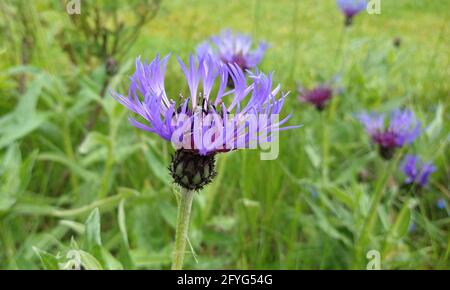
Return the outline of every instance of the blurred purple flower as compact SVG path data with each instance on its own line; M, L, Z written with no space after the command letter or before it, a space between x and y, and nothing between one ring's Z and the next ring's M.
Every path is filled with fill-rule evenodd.
M407 184L411 184L416 185L420 187L425 187L428 183L429 176L437 169L431 162L427 163L422 162L419 157L412 155L407 155L404 159L402 163L401 168L406 177L405 182Z
M339 8L344 15L345 17L345 24L346 26L350 26L352 24L353 18L355 15L366 9L367 4L367 0L336 0L336 2Z
M230 30L224 30L217 36L212 36L209 40L204 42L197 47L197 55L203 55L207 53L211 54L226 64L236 64L244 71L256 67L262 59L268 46L265 42L260 42L257 48L251 51L252 45L252 40L250 36L238 33L234 33Z
M412 111L406 109L402 110L398 109L391 112L390 117L388 121L388 125L386 125L385 114L369 113L371 114L363 113L358 116L359 121L364 125L373 142L379 145L380 152L383 158L387 159L391 159L394 153L395 149L411 143L417 138L420 133L421 123L416 120Z
M439 209L445 209L447 204L446 200L443 198L439 198L436 203L436 207Z
M287 94L282 93L279 99L274 98L280 91L280 85L272 88L272 74L266 75L262 73L250 74L251 84L247 86L247 81L243 72L238 66L233 64L225 65L210 55L206 54L198 57L191 56L188 66L178 59L179 63L187 81L189 89L189 97L180 96L180 100L178 104L167 94L164 83L166 65L169 59L169 55L162 59L158 56L149 63L136 59L136 70L131 78L131 83L127 95L113 94L114 99L131 111L141 116L147 124L142 123L130 116L129 122L137 128L157 134L162 138L173 143L176 148L186 150L202 155L213 154L248 147L250 142L271 142L272 132L296 127L281 127L289 119L290 115L282 120L277 119L281 111ZM234 81L234 89L227 90L226 85L229 77ZM231 103L227 106L221 100L226 96L231 96ZM258 123L247 130L248 123L256 118ZM212 90L217 81L219 86L217 92L213 97ZM210 133L209 139L201 138Z
M312 89L308 90L304 89L300 87L297 90L299 94L298 98L299 98L300 101L309 103L315 106L317 110L321 111L325 109L326 104L330 101L333 96L333 90L330 85L323 84L319 85Z

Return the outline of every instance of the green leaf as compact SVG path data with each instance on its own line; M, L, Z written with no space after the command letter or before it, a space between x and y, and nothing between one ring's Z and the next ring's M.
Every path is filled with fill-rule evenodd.
M0 149L9 145L15 141L25 136L33 131L42 125L48 116L47 114L37 114L28 114L26 119L8 119L7 118L8 122L3 122L0 119L0 123L3 128L0 132Z
M129 248L129 243L128 239L126 223L125 206L125 199L122 199L119 204L118 209L118 220L119 228L121 233L122 239L128 250Z
M128 157L143 148L143 144L139 143L137 144L133 144L131 145L119 144L116 149L115 147L114 156L114 160L117 162L121 162L127 159Z
M213 227L219 230L224 231L229 231L233 229L235 227L236 223L236 218L232 216L226 216L220 215L212 218L208 223L208 225Z
M171 183L171 178L169 174L167 169L168 165L163 165L163 164L149 148L145 148L147 149L144 149L144 155L150 168L158 179L164 183L168 185Z
M321 162L321 158L314 148L310 145L305 145L305 151L307 155L310 160L312 165L316 168L318 168L319 167Z
M344 235L333 226L325 212L312 201L308 198L306 198L306 200L308 204L314 213L315 214L317 226L326 234L332 238L340 240L349 247L352 244L349 238Z
M98 207L103 209L101 211L107 211L113 209L123 198L127 198L138 195L136 191L126 188L119 188L119 194L95 201L90 204L85 205L78 208L68 209L62 209L47 205L43 204L25 203L19 202L13 207L13 211L18 214L43 215L53 216L58 217L66 217L82 215L87 213Z
M42 266L45 270L58 270L59 268L58 261L58 257L55 256L45 251L41 250L38 248L33 246L33 249L38 256L41 262Z
M21 153L17 144L12 144L8 149L0 164L0 212L9 210L15 203L20 192L21 184L21 175L20 173L22 157L21 158Z
M100 265L102 264L93 256L87 252L81 250L77 251L79 252L81 260L81 265L87 270L101 270L104 268Z
M57 162L62 164L66 166L75 174L76 174L87 181L93 182L92 181L97 181L97 175L96 175L89 171L83 168L73 161L69 159L64 155L55 153L42 153L38 155L38 160L43 160Z
M170 264L173 249L173 245L170 244L163 248L159 250L149 253L142 248L133 250L130 253L132 258L133 264L137 267L141 267L150 268L148 267L160 268L164 265Z
M91 213L87 219L85 223L85 246L88 250L92 250L95 246L100 246L102 245L101 238L101 233L100 216L99 209L95 208Z
M20 99L14 111L0 118L0 149L7 146L30 133L42 125L47 118L49 114L47 114L36 112L36 106L40 95L45 84L49 80L46 76L42 74L31 82L27 91Z
M330 193L330 195L334 197L347 206L351 209L353 209L355 205L355 203L352 195L343 190L339 189L340 188L333 186L329 186L331 187L326 187L325 190Z
M34 167L34 165L38 155L38 150L35 150L31 152L31 153L22 164L20 170L21 183L20 186L20 192L24 192L26 189L32 177L32 171Z
M80 146L78 150L81 154L86 154L90 152L95 148L99 146L106 146L106 147L110 146L110 142L109 137L105 135L98 132L90 132Z
M158 207L163 218L172 228L175 228L176 226L177 208L171 204L167 202L161 202Z
M442 104L440 103L437 108L434 120L427 126L426 133L429 137L434 139L438 136L442 129L443 123L443 119L444 109Z
M85 231L85 225L80 223L75 222L70 220L61 220L59 223L60 225L65 226L71 229L77 233L79 234L83 234Z
M112 254L103 247L100 247L100 253L103 263L102 263L105 269L112 270L123 270L123 266L115 257L111 255Z
M401 238L407 234L410 223L411 217L411 211L409 202L405 202L392 228L393 237L397 239Z

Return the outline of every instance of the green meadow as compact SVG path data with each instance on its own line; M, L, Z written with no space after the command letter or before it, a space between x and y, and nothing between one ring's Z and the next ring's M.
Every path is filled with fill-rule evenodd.
M167 93L175 98L188 92L187 84L175 56L187 61L199 43L227 28L251 35L255 42L266 41L269 47L258 69L264 73L274 72L274 82L289 93L281 115L293 114L287 125L304 125L300 128L280 132L278 157L273 160L261 160L259 150L238 150L218 155L216 159L217 178L194 197L184 269L366 269L377 258L382 269L450 269L450 152L449 147L450 53L450 1L403 0L381 1L381 15L371 15L364 11L356 16L351 27L344 28L343 17L333 0L163 0L159 6L150 0L135 0L112 4L105 0L81 1L81 15L68 15L65 1L41 0L37 1L5 0L0 3L0 269L52 269L73 268L77 256L85 269L170 269L177 214L176 188L168 170L174 148L158 136L135 128L126 120L131 113L112 98L110 92L127 93L136 57L151 61L156 55L172 53L166 72L165 85ZM365 111L387 112L397 108L410 108L422 124L422 132L415 142L400 149L390 162L382 159L355 115ZM406 190L403 184L405 177L399 167L405 154L415 154L434 163L437 169L430 177L429 185L420 191ZM297 85L310 88L327 81L339 75L339 92L323 112L298 100ZM109 33L117 26L122 27L117 34ZM437 200L446 202L444 207L437 207ZM87 27L101 28L92 33ZM394 39L400 40L400 46L394 46ZM144 12L148 17L140 23Z

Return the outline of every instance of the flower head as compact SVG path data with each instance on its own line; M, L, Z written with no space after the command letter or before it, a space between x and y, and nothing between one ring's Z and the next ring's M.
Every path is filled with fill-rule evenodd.
M317 110L321 111L325 109L326 104L330 101L333 96L333 90L329 85L323 84L324 85L319 85L313 88L314 89L307 90L302 88L298 88L299 97L298 97L300 101L309 103L315 106Z
M275 99L280 91L280 86L272 87L272 74L266 75L261 73L249 74L250 84L247 84L247 79L242 70L235 64L225 65L209 54L191 56L187 66L178 58L181 69L184 73L189 90L187 96L181 95L178 103L165 91L165 71L169 56L162 59L158 56L149 63L143 62L138 58L136 62L136 70L131 78L128 95L113 94L114 98L124 106L141 117L145 122L139 121L132 117L129 118L130 123L137 128L157 134L165 140L170 141L177 150L171 168L172 174L176 182L186 188L197 189L208 183L215 173L213 165L215 154L243 148L255 148L259 144L272 141L274 132L294 127L281 127L291 116L278 120L287 94L281 93L281 98ZM227 82L229 77L233 80L234 89L227 89ZM231 101L226 105L227 100Z
M203 43L198 46L197 51L197 55L203 55L206 53L212 54L212 55L226 64L235 64L240 67L242 71L255 68L260 62L268 46L265 42L260 42L257 48L252 50L252 40L250 36L238 33L234 33L230 30L224 30L217 36L212 36L210 40Z
M445 209L447 205L447 203L445 199L443 198L439 198L436 203L436 207L439 209Z
M429 176L437 169L431 162L425 163L422 162L419 157L412 155L407 155L404 159L402 163L401 168L406 177L405 184L411 184L416 185L420 187L425 187L428 183Z
M365 9L367 5L367 1L365 0L336 0L336 2L339 8L344 15L345 17L345 23L348 27L352 24L353 18L355 15L359 13Z
M363 113L358 116L359 121L364 125L373 142L379 145L381 155L386 159L392 158L395 149L411 143L417 138L420 133L420 122L416 120L412 111L406 109L402 110L398 109L391 112L388 122L386 123L386 119L384 114L370 113L372 114Z

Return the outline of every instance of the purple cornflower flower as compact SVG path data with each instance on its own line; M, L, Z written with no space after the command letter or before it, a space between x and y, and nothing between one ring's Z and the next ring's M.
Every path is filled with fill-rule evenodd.
M419 157L412 155L407 155L404 159L402 163L401 168L406 177L405 184L417 185L421 188L426 186L428 183L429 176L437 169L431 162L427 163L422 162Z
M420 122L416 120L412 111L406 109L402 110L398 109L391 112L387 127L386 125L385 114L370 113L372 114L363 113L358 116L359 121L364 125L373 142L379 145L380 153L382 157L388 160L392 158L396 148L400 148L406 144L410 144L417 138L420 133Z
M351 25L353 21L353 17L357 14L366 9L367 4L367 0L336 0L336 2L339 8L344 15L345 17L345 23L346 27Z
M290 117L290 115L280 121L278 117L287 94L282 93L279 99L274 98L280 91L280 85L272 88L272 74L253 73L249 75L250 82L249 86L243 71L235 64L225 65L209 54L191 56L188 66L178 59L190 90L187 97L181 96L178 104L166 92L164 83L166 66L169 56L162 59L158 56L149 63L143 62L138 58L136 62L136 70L132 78L127 97L116 93L112 96L124 106L144 119L147 124L138 121L132 117L129 118L131 124L140 129L157 134L163 139L171 142L177 150L174 156L170 169L175 181L185 188L198 190L211 181L214 176L214 155L221 152L226 152L237 149L254 148L259 144L272 141L274 132L296 127L281 127ZM233 89L226 89L229 76L234 81ZM223 101L225 99L231 100L227 107ZM217 88L217 92L213 94L213 87Z
M333 90L330 85L323 84L317 86L310 90L304 89L300 87L297 90L299 94L298 98L300 101L309 103L315 106L317 110L322 111L333 96Z
M204 42L197 47L197 55L203 55L206 53L212 54L212 55L226 64L235 64L241 68L245 72L246 70L255 68L260 62L268 46L265 42L260 42L257 48L251 51L252 45L252 40L250 36L238 33L234 33L230 30L224 30L217 36L212 36L209 40Z

